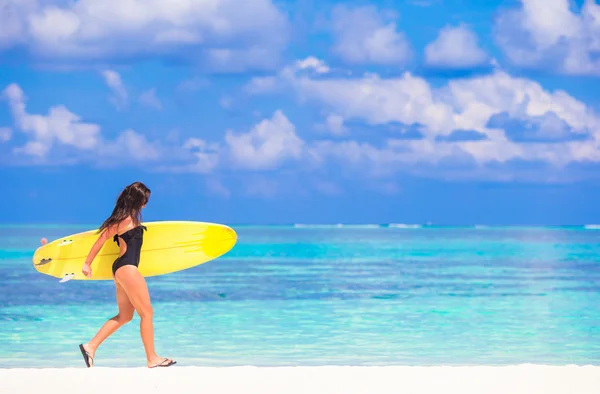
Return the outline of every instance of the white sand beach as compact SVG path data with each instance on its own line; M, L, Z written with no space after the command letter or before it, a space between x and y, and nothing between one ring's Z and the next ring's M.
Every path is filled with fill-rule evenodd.
M177 366L161 369L125 368L5 369L0 369L0 393L6 394L29 393L67 394L74 393L88 394L149 393L215 393L284 393L288 394L303 393L315 394L320 393L371 393L375 394L394 393L410 394L415 393L498 394L600 394L600 367L590 366L553 366L521 365L497 367L409 367L405 366L381 367L341 367L333 366L311 367L226 367L222 368Z

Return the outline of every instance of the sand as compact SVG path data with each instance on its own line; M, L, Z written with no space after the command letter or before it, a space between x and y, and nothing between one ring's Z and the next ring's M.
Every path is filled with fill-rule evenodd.
M340 366L304 367L225 367L221 368L177 366L157 369L139 368L117 368L13 369L0 369L0 394L29 393L64 394L77 393L85 394L184 393L259 393L263 394L328 393L370 393L374 394L395 393L409 394L414 393L499 394L556 394L600 394L600 366L554 366L520 365L496 367L416 367L401 366L385 367L348 367Z

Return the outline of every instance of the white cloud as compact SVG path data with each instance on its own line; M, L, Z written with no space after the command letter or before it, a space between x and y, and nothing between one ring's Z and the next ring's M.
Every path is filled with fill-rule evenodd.
M347 129L344 125L344 118L336 114L330 114L326 119L326 124L329 130L334 134L339 135L344 133L348 130Z
M111 90L113 94L110 98L110 102L119 110L126 108L128 99L127 89L125 88L122 80L120 74L112 70L105 70L101 73L107 85Z
M234 168L252 171L272 170L278 167L288 160L301 158L305 148L305 142L296 135L294 126L281 111L276 111L271 118L264 119L257 124L249 131L245 133L235 133L230 130L226 131L223 142L211 142L196 137L188 138L182 146L183 151L178 154L182 156L189 155L191 160L182 165L166 165L162 168L167 171L186 172L190 171L205 174L213 173L218 169ZM225 193L225 189L213 182L213 192L220 193Z
M291 65L283 67L277 76L264 76L252 78L244 87L245 92L251 94L255 94L273 92L277 91L281 87L280 85L281 79L293 78L300 74L304 74L309 75L313 74L318 75L323 75L328 73L331 71L328 65L323 61L312 56L310 56L304 59L298 60Z
M9 12L2 12L0 18L3 28L0 34L0 47L25 46L36 56L49 59L71 59L99 61L108 58L132 59L157 55L178 56L182 59L194 61L202 59L211 62L215 67L228 66L228 62L235 61L246 67L260 67L271 66L277 62L279 53L287 42L289 25L286 16L269 0L247 0L241 8L237 0L186 0L171 2L156 0L82 0L75 2L56 0L41 2L30 0L0 0L0 10L5 5Z
M134 162L154 162L158 170L194 172L209 174L223 164L250 170L273 169L290 158L301 158L305 142L296 135L294 125L279 111L275 112L272 118L263 120L246 133L236 134L229 130L225 134L224 148L220 142L208 142L197 137L189 138L181 145L177 136L171 133L165 141L151 141L144 135L130 129L121 132L113 139L103 139L98 125L81 122L80 118L62 105L51 107L47 115L30 114L26 111L25 96L19 85L11 84L2 93L2 98L7 100L17 129L27 134L29 138L25 144L14 149L14 153L32 156L37 164L49 164L90 162L103 167L111 167ZM68 152L68 160L50 155L56 141L75 149ZM11 136L11 128L0 128L0 140L8 140ZM58 150L58 155L65 155Z
M246 133L236 134L229 130L226 132L225 140L234 163L240 167L248 169L271 169L280 164L285 160L291 158L299 159L301 155L305 142L296 135L294 126L281 111L277 110L273 115L272 118L263 120Z
M478 45L476 34L463 25L452 27L449 26L442 28L437 38L425 47L425 61L429 66L452 68L468 68L482 65L490 61L488 56Z
M557 166L586 161L600 162L600 117L590 108L561 90L547 91L539 83L523 78L514 78L501 70L485 76L452 80L447 85L435 88L422 78L407 73L395 78L382 78L375 74L368 74L361 78L327 77L315 78L311 76L283 72L276 77L278 86L295 90L303 102L321 103L326 111L336 114L335 125L350 119L364 122L370 125L384 125L398 122L407 125L419 125L424 138L420 140L389 140L380 147L350 140L338 142L323 141L309 145L307 156L318 164L329 158L362 168L368 162L373 173L389 173L410 164L439 164L447 160L474 165L483 165L495 162L506 163L512 160L541 161ZM503 113L512 119L540 126L535 132L537 137L559 140L552 142L534 142L520 143L510 139L505 128L489 126L490 117ZM448 136L457 130L475 131L486 135L486 139L475 141L440 141L437 136ZM587 139L560 140L571 135L581 135L591 137ZM560 124L549 128L549 120Z
M405 73L401 78L383 79L376 75L371 74L359 79L338 78L320 79L314 79L307 77L294 78L289 82L305 100L315 100L325 104L327 109L346 119L360 119L372 125L389 123L395 121L401 122L405 124L421 123L427 126L427 131L432 135L450 133L454 127L453 110L449 105L435 96L433 90L424 79Z
M27 15L34 11L37 6L37 0L0 0L0 50L10 47L15 44L20 43L25 43L24 38L27 27Z
M0 142L5 142L9 141L12 137L12 129L7 127L0 127Z
M183 148L189 151L193 156L195 161L192 165L187 167L191 171L202 173L208 173L214 170L218 165L220 161L220 147L218 143L209 143L202 139L193 137L187 140L184 144Z
M107 161L112 164L117 164L130 161L127 159L133 159L133 161L154 161L162 157L161 146L156 142L151 143L145 136L131 129L127 129L118 135L114 141L102 141L96 149L99 159L103 163Z
M140 103L150 108L156 109L158 110L162 110L163 108L162 104L159 98L157 97L155 88L151 88L151 89L141 93L140 98L139 96Z
M150 141L143 135L131 129L127 129L122 132L113 140L101 140L95 150L93 156L85 158L85 160L91 160L101 167L114 167L139 162L158 162L159 159L165 159L166 151L163 145L157 141Z
M331 51L348 63L359 64L403 65L409 62L412 56L412 49L404 33L397 31L396 22L388 21L374 6L366 6L351 8L344 5L338 5L333 9L332 18L332 27L335 38L335 43Z
M496 41L513 63L520 66L534 68L550 68L562 73L576 75L600 75L600 6L593 0L585 0L579 13L572 12L572 2L568 0L521 0L521 6L513 9L502 11L496 21Z
M306 69L313 70L319 74L325 74L331 71L330 70L329 66L323 61L319 59L312 56L307 57L307 58L300 60L295 63L294 69L297 70L308 70Z
M52 147L55 141L84 150L92 150L97 144L99 139L100 127L95 124L82 122L80 117L61 105L51 107L46 115L29 114L26 109L26 98L22 90L18 85L13 83L8 86L3 92L3 98L7 100L17 129L28 134L30 138L26 145L16 149L20 152L39 157L44 157Z
M157 142L149 142L145 136L130 129L124 131L118 135L115 140L107 140L102 137L99 125L83 122L80 116L74 114L62 105L54 106L50 108L47 115L33 114L28 113L26 109L26 98L23 91L18 85L13 83L3 91L2 96L8 103L16 128L29 136L27 142L22 146L14 148L14 152L18 154L25 154L38 163L67 163L72 164L84 161L96 161L101 165L115 165L131 161L152 161L163 157L163 147ZM66 161L63 157L49 157L51 151L56 147L56 143L76 149L70 153Z
M319 124L315 127L321 130L325 130L331 134L339 136L345 134L349 130L344 124L344 119L342 116L335 114L329 114L325 119L324 124Z

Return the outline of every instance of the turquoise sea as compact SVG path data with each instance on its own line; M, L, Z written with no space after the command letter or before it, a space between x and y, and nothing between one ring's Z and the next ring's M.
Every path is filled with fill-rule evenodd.
M155 312L156 343L159 355L176 359L180 365L211 366L252 365L267 366L302 365L404 365L595 364L600 366L600 229L592 227L531 227L289 226L232 226L240 237L237 245L224 257L186 271L148 279ZM88 226L31 225L21 226L1 225L0 236L0 367L85 367L77 345L90 339L105 321L116 313L113 282L72 281L64 283L35 271L30 260L42 237L52 239L92 228ZM98 349L96 366L145 366L137 314L132 322L120 329Z

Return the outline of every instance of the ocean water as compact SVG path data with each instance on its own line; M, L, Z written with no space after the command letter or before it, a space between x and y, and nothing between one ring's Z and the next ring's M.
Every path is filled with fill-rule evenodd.
M213 366L251 365L266 366L309 365L413 365L600 364L600 229L594 226L541 228L361 226L232 226L239 234L238 244L224 257L188 270L147 279L155 312L155 332L158 355L176 359L180 365ZM88 341L116 310L113 282L75 281L64 283L35 271L30 260L42 237L52 239L91 228L87 226L4 226L0 227L0 368L25 367L85 367L77 344ZM107 339L97 351L96 366L145 366L145 356L139 334L139 316Z

